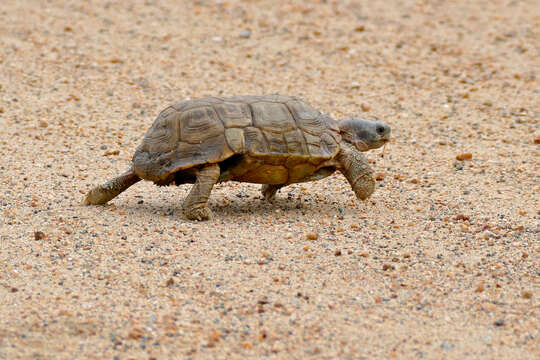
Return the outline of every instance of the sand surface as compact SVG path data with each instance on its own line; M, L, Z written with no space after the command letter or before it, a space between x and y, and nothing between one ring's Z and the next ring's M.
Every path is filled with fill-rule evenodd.
M361 359L540 359L539 123L540 111L540 2L509 0L477 1L164 1L74 1L2 0L0 12L0 359L182 359L186 358ZM81 206L86 191L125 170L137 145L157 114L169 104L196 97L279 93L299 96L335 118L357 115L390 123L395 137L385 149L367 153L378 178L376 193L367 201L359 203L341 173L317 182L292 185L281 190L273 204L263 200L257 184L225 183L216 186L209 203L215 218L208 222L190 222L183 217L181 205L191 185L160 188L147 182L138 183L106 206Z

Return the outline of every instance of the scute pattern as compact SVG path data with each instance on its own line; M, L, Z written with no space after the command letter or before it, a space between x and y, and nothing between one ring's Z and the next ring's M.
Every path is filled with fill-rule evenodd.
M176 130L178 126L178 113L173 108L169 107L162 111L158 116L152 126L147 132L145 136L145 141L140 145L141 150L150 153L165 153L171 151L175 148L178 141L177 131Z
M240 103L234 103L227 102L219 104L215 104L214 107L221 120L226 128L237 127L244 127L252 125L251 112L248 104Z
M265 132L281 133L285 131L290 131L296 128L296 123L289 110L284 104L280 103L257 102L250 105L253 110L253 124Z
M207 140L224 134L224 127L215 110L209 106L195 108L181 112L179 119L180 127L180 132L179 136L181 141L187 142L191 144L198 144L207 141Z
M179 142L172 164L172 166L181 169L192 167L192 164L215 163L234 154L234 152L228 147L224 135L222 134L195 145L183 142Z
M268 152L268 145L263 135L261 130L255 127L252 126L244 128L244 132L245 140L246 144L246 148L249 154L264 154Z
M263 133L266 141L268 145L268 152L272 154L288 154L287 148L287 144L285 143L283 134L280 132L276 132L264 131Z
M190 100L183 101L177 104L171 106L171 107L180 112L191 109L199 107L207 106L211 106L213 104L217 104L223 102L223 98L213 97L209 97L207 98L206 98Z
M230 128L225 130L225 134L229 148L235 153L240 154L246 152L245 141L244 132L243 134L243 129L239 128Z
M287 152L292 155L297 155L308 154L308 150L305 141L305 139L301 131L297 129L289 132L284 133L285 142L287 146Z
M295 118L299 120L310 120L315 119L319 116L320 112L316 110L312 107L304 102L299 100L291 100L286 103L289 109Z
M244 174L238 178L239 181L246 182L255 183L278 184L283 184L287 182L289 170L283 166L276 165L265 164L261 166L256 168L256 171L251 171Z
M173 172L204 164L221 162L235 154L245 154L244 158L237 167L224 176L228 178L233 177L241 181L268 183L296 182L317 169L317 165L336 156L339 151L340 137L336 122L298 98L281 95L268 95L264 96L241 96L226 98L216 97L185 101L169 107L160 113L135 153L133 160L134 168L139 177L158 182L164 182Z

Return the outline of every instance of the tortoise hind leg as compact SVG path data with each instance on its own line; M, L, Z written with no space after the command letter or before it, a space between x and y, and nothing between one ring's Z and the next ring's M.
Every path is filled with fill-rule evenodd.
M141 180L134 172L131 168L121 175L93 188L84 199L83 204L88 205L95 205L104 204L118 195L134 184Z
M206 220L210 218L212 214L211 210L205 207L213 187L218 181L220 174L220 169L218 164L209 164L197 171L196 176L196 181L184 202L184 213L187 218L191 220Z
M272 200L279 189L285 186L286 185L263 184L261 188L261 192L267 201L268 200Z

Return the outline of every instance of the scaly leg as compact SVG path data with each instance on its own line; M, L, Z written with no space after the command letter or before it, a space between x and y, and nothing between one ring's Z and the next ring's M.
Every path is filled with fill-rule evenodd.
M272 200L279 189L285 186L285 185L264 184L263 184L261 188L261 193L262 193L266 200Z
M117 196L131 186L141 180L133 171L134 170L130 169L123 174L106 182L106 183L99 185L90 190L83 202L83 204L88 205L95 205L104 204L110 200Z
M211 210L206 207L206 204L212 189L219 179L220 173L220 167L216 164L210 164L200 169L196 174L196 181L184 202L184 212L187 218L191 220L206 220L210 218L212 214Z
M339 169L347 179L356 195L359 200L366 200L375 191L375 181L373 177L373 172L366 159L362 153L351 147L342 144L342 149L336 158L339 164Z

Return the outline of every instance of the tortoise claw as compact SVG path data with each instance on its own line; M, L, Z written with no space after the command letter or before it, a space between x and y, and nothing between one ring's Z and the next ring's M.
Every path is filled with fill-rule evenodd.
M279 185L263 184L261 188L261 192L265 199L269 201L274 199L275 196L277 192L282 186Z
M186 217L190 220L197 220L201 221L211 219L212 217L212 212L209 208L205 207L198 207L200 208L187 209L183 210Z

